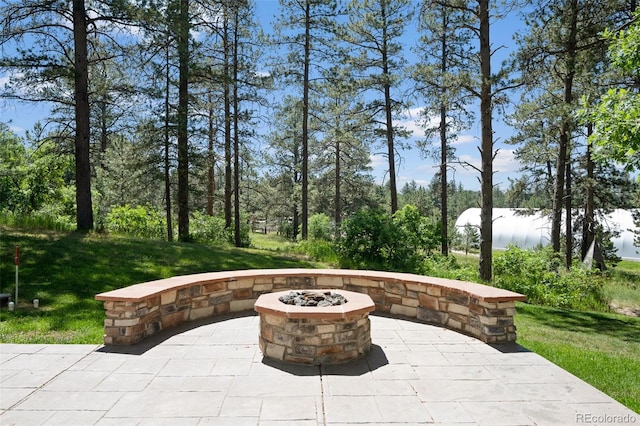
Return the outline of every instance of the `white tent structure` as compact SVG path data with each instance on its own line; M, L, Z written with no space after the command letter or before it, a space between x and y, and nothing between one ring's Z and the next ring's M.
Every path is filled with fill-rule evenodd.
M494 208L493 213L493 249L506 249L508 245L513 244L523 248L533 248L539 245L545 246L550 244L551 218L538 212L532 215L523 214L524 209ZM634 231L639 232L638 228L634 223L631 210L616 209L605 217L603 225L607 229L620 231L620 235L612 240L617 250L616 255L625 260L631 260L640 261L640 247L634 246ZM480 208L471 208L463 212L457 219L455 224L459 233L464 233L464 227L468 224L479 229L480 225Z

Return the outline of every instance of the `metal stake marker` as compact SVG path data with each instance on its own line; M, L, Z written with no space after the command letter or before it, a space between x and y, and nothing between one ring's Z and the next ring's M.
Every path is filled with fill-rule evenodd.
M14 259L15 267L15 307L17 310L18 304L18 294L19 278L18 280L19 272L19 246L16 246Z

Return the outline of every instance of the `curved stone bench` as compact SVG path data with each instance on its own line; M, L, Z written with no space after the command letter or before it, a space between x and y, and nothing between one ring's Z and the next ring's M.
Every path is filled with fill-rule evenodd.
M103 301L106 313L104 343L108 345L131 345L161 331L189 321L230 313L254 310L254 303L261 294L284 290L301 289L341 289L368 294L374 302L376 311L431 323L473 336L487 343L511 342L517 340L513 318L516 312L515 302L527 299L524 295L497 288L475 283L410 274L361 270L323 269L268 269L217 272L180 276L137 284L96 295L95 300Z

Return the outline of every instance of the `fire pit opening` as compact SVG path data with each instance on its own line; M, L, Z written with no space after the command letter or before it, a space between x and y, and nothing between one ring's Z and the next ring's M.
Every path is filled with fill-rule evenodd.
M348 302L348 301L345 297L338 293L330 291L325 291L321 292L317 291L291 291L285 295L279 297L279 300L283 303L290 305L314 307L322 307L342 305Z
M367 355L371 346L369 313L375 309L375 305L369 295L342 290L338 293L328 290L299 290L262 294L256 301L254 308L260 315L260 327L259 344L262 352L265 357L287 362L318 365L343 363Z

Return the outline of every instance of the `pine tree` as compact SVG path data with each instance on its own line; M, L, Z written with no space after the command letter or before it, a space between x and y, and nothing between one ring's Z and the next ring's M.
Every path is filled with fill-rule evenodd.
M365 109L371 123L376 125L375 135L384 140L389 168L389 185L391 200L390 207L392 215L398 208L398 193L396 179L396 152L399 148L398 137L408 137L406 129L395 126L393 120L406 111L407 105L400 97L398 88L404 76L406 61L402 53L403 47L399 40L403 35L407 24L412 16L411 2L407 0L352 0L347 7L349 19L340 37L351 46L348 62L358 80L361 90L370 92L372 100L366 105Z
M301 238L306 239L308 234L309 198L309 159L310 153L309 142L311 137L310 122L311 117L310 106L312 102L311 85L312 79L320 77L318 69L323 61L332 56L333 52L329 48L332 36L333 21L338 16L336 0L280 0L281 7L284 12L279 18L275 26L276 33L272 41L275 46L288 48L284 64L278 51L277 64L274 68L277 76L282 77L285 84L294 84L301 92L301 112L302 116L300 142L301 150Z
M530 150L539 151L541 146L548 147L546 164L554 163L551 214L551 244L554 251L559 252L561 247L561 234L562 212L565 211L565 256L567 268L571 265L573 254L573 239L572 210L575 205L572 200L573 195L574 158L578 153L578 142L577 138L581 136L575 118L579 95L592 92L597 73L604 57L603 51L604 45L600 33L615 17L621 6L618 2L584 2L577 0L568 0L561 2L544 2L536 6L529 16L530 31L521 40L518 56L526 85L525 98L519 107L520 139L525 138L534 144L524 145L521 154Z
M462 15L458 10L444 6L435 1L425 1L422 6L419 25L422 35L416 50L421 59L415 68L413 75L419 92L427 105L421 111L422 121L427 138L418 145L427 156L430 151L437 156L440 163L439 173L440 181L440 215L442 234L441 251L444 256L449 254L448 239L448 191L447 174L449 163L454 157L454 151L451 146L451 141L455 139L458 133L468 128L474 116L466 109L470 99L462 91L457 73L465 68L461 60L465 56L464 52L470 40L470 34L464 31L465 24ZM429 144L434 137L439 138L439 148L431 151Z

